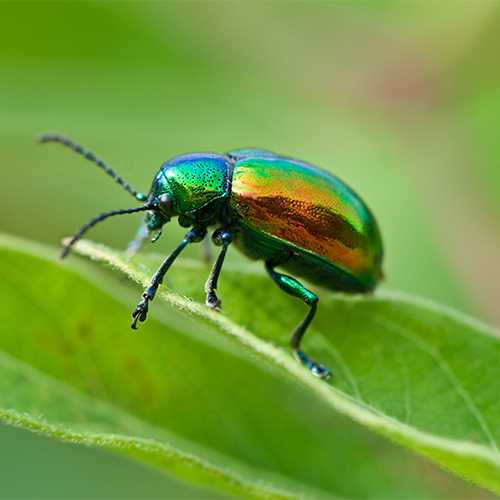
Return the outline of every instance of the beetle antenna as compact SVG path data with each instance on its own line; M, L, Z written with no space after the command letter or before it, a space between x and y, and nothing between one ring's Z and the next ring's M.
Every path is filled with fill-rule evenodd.
M39 141L41 144L51 142L59 143L71 149L78 154L84 157L94 163L113 179L129 193L139 201L145 201L147 197L134 189L120 176L109 166L92 152L81 146L70 139L58 134L54 134L48 133L49 134L44 134L39 137Z
M60 255L61 259L64 259L68 254L73 245L82 238L85 233L96 224L110 217L118 215L135 213L150 210L158 207L156 204L149 204L139 207L108 211L101 214L92 219L80 228L67 243L65 240L63 249Z

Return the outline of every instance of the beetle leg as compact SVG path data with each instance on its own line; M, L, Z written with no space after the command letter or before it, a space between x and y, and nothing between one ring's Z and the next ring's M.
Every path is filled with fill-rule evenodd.
M232 241L233 237L232 233L226 229L218 229L213 233L212 238L215 245L221 247L220 252L213 266L205 285L206 298L205 302L208 307L218 310L221 308L221 302L218 298L215 291L217 287L218 280L228 247Z
M282 290L291 295L300 299L311 308L304 319L295 329L290 340L290 345L297 360L301 362L306 367L317 377L325 379L329 378L331 374L330 370L312 359L300 349L300 342L315 315L319 299L317 295L308 289L293 277L276 272L274 268L276 264L271 261L266 261L266 269L272 279Z
M204 237L206 233L206 228L202 227L194 227L186 234L181 242L174 250L164 261L155 273L148 288L144 292L141 300L133 312L132 315L133 320L131 326L133 329L137 329L137 321L145 322L147 315L149 302L153 300L159 286L161 284L166 273L180 253L188 244L201 241Z

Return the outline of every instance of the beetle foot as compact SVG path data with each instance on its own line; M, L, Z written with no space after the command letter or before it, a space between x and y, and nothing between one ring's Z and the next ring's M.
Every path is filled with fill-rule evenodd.
M310 370L312 374L319 378L324 380L328 380L332 375L331 370L315 361L308 356L302 351L296 350L294 353L297 360L301 362L304 366Z
M143 322L146 320L148 312L148 304L150 299L149 295L145 294L132 313L132 317L133 319L131 325L131 329L137 329L137 322L139 321Z
M221 301L217 296L215 292L216 291L211 291L207 293L205 303L209 308L219 311L221 310Z
M311 367L310 368L310 369L313 374L314 375L323 380L328 380L331 378L332 374L331 370L321 364L320 364L313 362Z

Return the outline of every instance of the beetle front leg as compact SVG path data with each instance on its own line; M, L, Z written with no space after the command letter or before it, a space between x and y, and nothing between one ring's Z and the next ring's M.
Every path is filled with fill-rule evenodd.
M149 286L142 295L142 298L133 312L132 315L133 320L131 326L133 329L137 329L137 322L139 321L144 322L147 318L149 302L153 300L158 288L162 282L166 273L180 253L188 244L201 241L204 237L206 233L206 228L202 227L194 227L185 236L181 242L169 256L168 256L154 275Z
M232 241L233 237L232 233L226 229L218 229L213 233L212 240L216 246L221 246L220 252L212 269L205 285L206 298L205 302L208 307L218 310L221 308L221 302L218 298L216 292L218 280L226 254L227 249Z
M304 319L295 329L290 340L290 345L296 358L316 376L323 379L328 379L331 375L330 370L312 359L305 352L300 349L300 342L315 315L319 298L315 293L309 290L297 280L290 276L277 272L274 268L276 264L270 261L266 261L266 269L273 280L282 290L291 295L300 299L311 308Z

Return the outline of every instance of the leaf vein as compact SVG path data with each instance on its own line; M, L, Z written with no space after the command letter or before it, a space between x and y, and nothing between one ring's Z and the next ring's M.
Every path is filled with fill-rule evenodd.
M410 341L420 349L432 357L453 386L464 402L465 406L472 416L477 422L482 431L495 453L499 454L497 445L490 428L478 407L477 407L469 393L462 384L449 365L441 356L439 352L429 345L422 339L410 331L389 320L378 317L376 319L379 324Z

